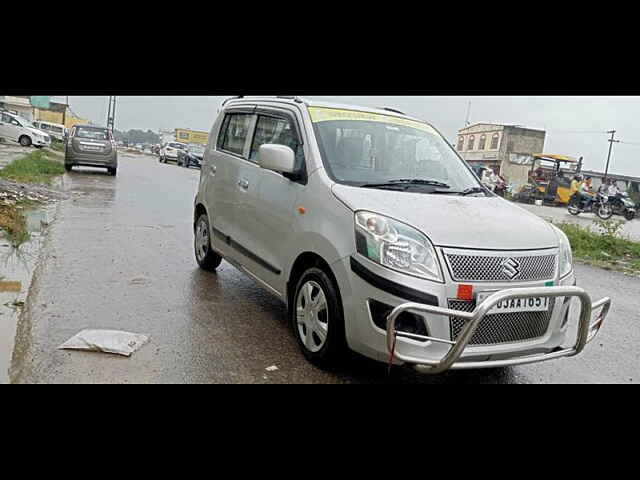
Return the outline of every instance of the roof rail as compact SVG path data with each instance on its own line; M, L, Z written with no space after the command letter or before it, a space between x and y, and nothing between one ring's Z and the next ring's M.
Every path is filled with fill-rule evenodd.
M296 96L277 96L277 98L287 99L295 101L297 103L304 103L304 102L300 97Z
M383 110L385 110L400 114L402 115L406 115L407 114L403 112L398 110L387 107L382 107Z
M235 99L240 99L245 97L243 96L234 96L229 98L228 98L223 101L221 105L222 106L223 106L229 101Z

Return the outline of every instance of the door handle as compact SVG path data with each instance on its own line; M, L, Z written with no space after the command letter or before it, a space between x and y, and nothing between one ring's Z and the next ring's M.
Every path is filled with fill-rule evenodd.
M243 180L238 181L238 185L242 188L246 190L249 186L249 182L247 180L243 179Z

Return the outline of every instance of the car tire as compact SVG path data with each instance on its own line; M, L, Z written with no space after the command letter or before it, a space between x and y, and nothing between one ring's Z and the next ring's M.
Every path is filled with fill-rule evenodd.
M26 135L24 135L18 139L21 146L26 147L28 147L32 145L32 143L31 138Z
M207 271L215 271L222 261L222 257L213 250L211 246L209 222L207 214L203 213L197 219L194 230L194 249L196 260L200 268Z
M624 218L629 221L633 220L635 217L636 213L634 211L626 210L624 214Z
M117 167L115 168L108 168L108 171L109 175L114 176L118 175L117 174Z
M67 172L71 172L73 167L73 165L69 164L65 164L65 169Z
M306 270L298 280L289 310L290 320L296 340L303 354L308 361L323 369L334 370L342 365L348 350L345 333L343 309L337 287L331 277L321 268L313 267Z

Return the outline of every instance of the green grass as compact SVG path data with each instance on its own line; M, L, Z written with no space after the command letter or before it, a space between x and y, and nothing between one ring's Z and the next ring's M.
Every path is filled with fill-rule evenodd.
M65 173L64 164L54 161L48 159L45 151L37 150L17 159L0 171L0 178L25 183L42 183L47 184L51 183L52 178Z
M611 230L607 233L599 233L587 228L571 223L555 223L569 238L575 259L604 268L635 274L640 274L640 244L623 237Z
M53 139L52 141L51 148L52 149L59 152L64 152L65 150L65 143L61 141Z

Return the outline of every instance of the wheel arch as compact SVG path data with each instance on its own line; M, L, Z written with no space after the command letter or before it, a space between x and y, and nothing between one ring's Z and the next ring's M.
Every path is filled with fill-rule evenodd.
M312 251L306 251L299 254L291 267L288 279L287 278L285 299L288 307L293 304L293 297L295 293L296 284L304 272L310 268L319 268L327 274L335 285L339 301L342 306L342 299L338 281L334 272L329 263L320 255Z

